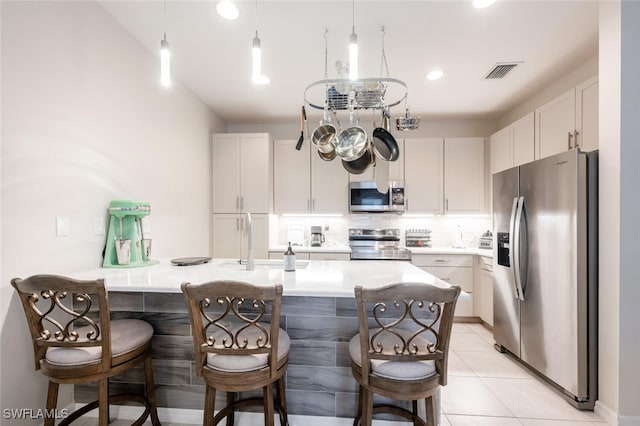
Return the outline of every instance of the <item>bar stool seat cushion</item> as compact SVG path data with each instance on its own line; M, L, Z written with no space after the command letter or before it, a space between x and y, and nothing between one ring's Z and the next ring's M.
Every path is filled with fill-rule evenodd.
M112 357L119 356L142 346L151 340L153 333L153 327L145 321L134 319L111 320L111 345ZM101 362L102 349L99 345L92 347L53 347L48 349L45 357L47 362L51 364L65 366L75 366ZM87 326L85 327L78 327L79 340L86 339L87 334L94 328Z
M434 361L430 360L424 361L403 361L371 360L371 369L373 374L386 378L394 380L421 380L433 376L436 372L436 367ZM399 344L400 339L389 332L384 332L376 338L376 342L381 343L385 353L393 353L395 344ZM349 350L352 361L359 366L361 366L360 334L356 334L350 341L349 346ZM424 354L428 353L425 349L431 342L422 336L416 336L411 343L415 343L419 349L419 353ZM370 337L376 332L381 329L370 329ZM408 330L403 337L407 339L411 334Z
M268 354L230 355L225 355L213 353L207 353L207 367L222 371L231 372L246 372L260 369L268 366ZM290 339L287 333L281 328L279 328L278 346L277 355L278 361L282 360L288 353L290 348ZM250 328L243 332L239 337L246 338L248 342L253 342L255 347L256 339L263 334L254 328ZM227 335L220 333L213 334L217 341L222 345L222 339Z

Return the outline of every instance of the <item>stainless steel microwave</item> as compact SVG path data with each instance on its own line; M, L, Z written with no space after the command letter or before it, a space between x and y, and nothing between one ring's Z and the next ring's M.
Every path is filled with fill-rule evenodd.
M377 212L382 213L386 212L401 213L405 211L405 199L404 186L403 182L397 181L393 181L389 182L389 188L387 192L383 193L379 192L374 181L365 181L361 182L350 182L349 187L349 212Z

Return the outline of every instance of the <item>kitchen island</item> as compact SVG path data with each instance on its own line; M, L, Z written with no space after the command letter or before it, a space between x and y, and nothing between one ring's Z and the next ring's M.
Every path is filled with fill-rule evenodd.
M354 417L357 410L357 386L351 372L348 342L359 331L354 294L354 286L376 287L398 282L422 282L444 287L450 285L406 261L298 261L296 272L285 272L282 268L282 261L258 260L254 271L246 271L237 259L214 259L209 263L190 266L174 266L166 258L157 265L139 268L99 268L70 274L73 278L84 279L104 278L109 295L112 318L140 318L152 324L155 331L153 339L153 359L159 406L163 407L201 410L204 406L204 381L195 375L193 348L190 325L185 302L179 286L183 282L200 283L219 279L247 281L256 284L283 284L283 298L281 312L281 325L292 338L286 382L288 411L293 414L338 417ZM143 391L144 382L143 369L112 379L112 392L127 391ZM85 402L96 398L97 386L75 386L76 402ZM222 408L224 395L218 395L217 408Z

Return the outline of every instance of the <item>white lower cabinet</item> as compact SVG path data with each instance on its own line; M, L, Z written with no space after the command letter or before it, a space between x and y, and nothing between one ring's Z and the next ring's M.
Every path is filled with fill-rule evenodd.
M459 287L470 296L465 300L458 300L455 312L455 317L470 317L474 316L474 302L473 255L430 255L414 254L412 257L412 263L416 266L453 285L461 286Z
M493 327L493 284L492 263L492 259L484 256L478 256L476 264L476 273L474 305L475 315L479 317L485 323Z
M247 258L247 237L246 233L247 227L245 214L213 214L213 257L218 258ZM252 214L252 231L253 253L255 259L266 259L268 256L269 236L269 216L266 214Z

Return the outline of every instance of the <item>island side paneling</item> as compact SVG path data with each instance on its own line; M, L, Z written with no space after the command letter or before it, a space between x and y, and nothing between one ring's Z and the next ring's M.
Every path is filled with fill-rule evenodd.
M291 344L286 381L287 406L290 414L354 418L357 408L357 386L351 372L348 342L358 331L357 315L354 298L284 296L281 309L281 327L285 329L291 338ZM110 292L109 296L112 319L133 318L146 320L154 326L153 349L153 362L158 402L161 407L189 409L203 409L205 389L204 381L195 374L192 332L183 295L179 293ZM127 392L142 392L144 388L144 373L141 366L111 380L110 393ZM87 402L97 398L97 384L76 385L74 390L76 402ZM216 409L222 408L227 397L219 391L216 397Z

